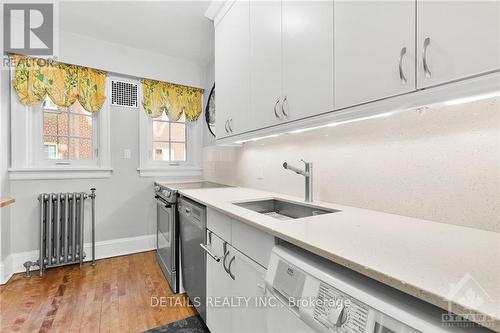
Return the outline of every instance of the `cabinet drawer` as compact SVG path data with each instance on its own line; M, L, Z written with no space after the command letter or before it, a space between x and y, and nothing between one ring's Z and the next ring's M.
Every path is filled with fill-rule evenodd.
M230 243L231 241L231 226L232 220L230 217L208 207L207 212L207 228L224 240Z
M274 245L274 238L273 236L247 224L233 219L232 222L232 236L231 245L261 265L267 268L271 251Z

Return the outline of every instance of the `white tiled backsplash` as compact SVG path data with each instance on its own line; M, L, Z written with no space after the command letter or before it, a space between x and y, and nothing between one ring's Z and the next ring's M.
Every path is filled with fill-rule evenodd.
M403 112L390 117L363 121L297 134L289 134L274 138L246 144L242 147L206 147L204 151L204 170L206 179L233 185L243 186L300 196L304 194L304 178L282 168L283 161L300 166L300 158L314 162L314 191L315 199L441 222L500 232L500 108L499 98L495 98L452 106L437 105L425 110Z

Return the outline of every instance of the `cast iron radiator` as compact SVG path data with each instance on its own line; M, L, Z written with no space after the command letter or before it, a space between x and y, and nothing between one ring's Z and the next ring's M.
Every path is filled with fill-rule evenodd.
M82 192L66 193L43 193L38 196L39 206L39 259L35 262L29 261L24 263L27 278L31 276L30 266L39 266L39 275L43 277L43 272L47 268L79 263L81 267L86 256L84 250L84 220L85 203L86 199L90 198L92 207L92 265L95 265L95 190L93 187L90 194Z

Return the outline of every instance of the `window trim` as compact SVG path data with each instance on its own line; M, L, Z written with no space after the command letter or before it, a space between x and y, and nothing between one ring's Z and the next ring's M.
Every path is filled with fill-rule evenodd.
M202 130L203 122L199 120L195 122L186 122L186 162L157 161L153 160L153 120L146 114L141 102L138 112L139 134L139 145L140 151L138 172L141 177L158 177L185 178L202 178L201 160L202 152ZM139 83L139 100L142 100L142 85Z
M43 153L43 126L40 125L43 120L43 113L40 105L34 106L26 106L21 104L13 87L10 84L11 141L11 158L9 171L9 179L67 179L90 178L109 178L112 172L110 151L110 98L107 98L101 110L93 116L97 123L93 129L94 135L98 135L94 148L98 148L98 155L93 161L72 161L70 165L57 165L53 163L41 163L40 157ZM106 86L106 97L110 89L110 80L108 76ZM15 70L10 69L11 80Z

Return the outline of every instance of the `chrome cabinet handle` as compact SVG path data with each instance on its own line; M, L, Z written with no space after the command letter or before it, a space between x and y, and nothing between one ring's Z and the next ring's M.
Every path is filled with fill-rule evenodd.
M228 126L229 130L232 134L233 131L232 124L233 119L231 118L229 118L228 121Z
M285 103L287 103L287 96L284 96L283 100L281 104L281 109L282 113L286 119L288 116L288 112L285 111Z
M432 74L429 68L427 61L427 50L430 43L430 39L428 36L424 41L423 51L422 52L423 62L424 72L426 77L429 78L430 78Z
M225 271L225 272L229 274L228 268L226 266L226 259L229 253L229 251L225 252L223 259L223 267Z
M235 276L234 276L231 271L231 266L232 264L235 260L235 256L233 256L229 263L228 267L228 271L227 272L233 280L235 280Z
M401 50L399 60L399 74L401 82L404 86L407 82L407 80L404 74L403 67L403 59L405 55L407 50L404 46Z
M226 133L229 133L228 126L228 120L226 120L225 125L225 129Z
M220 262L220 258L214 254L208 249L206 245L200 243L200 247L210 256L217 262Z
M281 118L277 111L277 107L280 101L280 99L278 98L275 103L274 108L274 113L276 118L281 119Z

